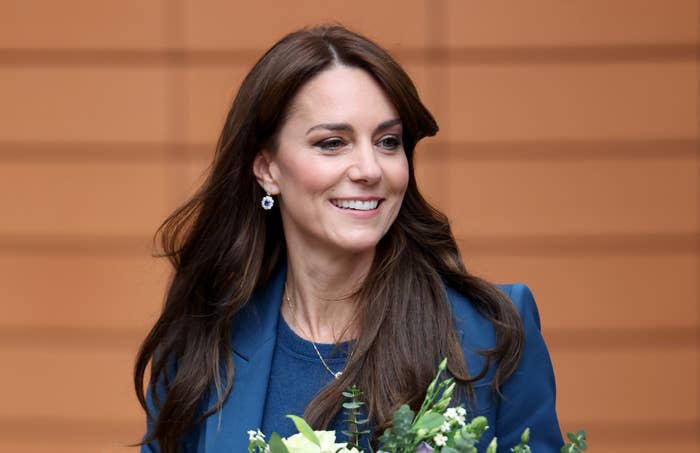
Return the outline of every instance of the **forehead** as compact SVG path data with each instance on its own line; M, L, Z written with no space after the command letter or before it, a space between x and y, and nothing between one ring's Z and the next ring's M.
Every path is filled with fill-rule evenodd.
M299 90L290 107L288 122L315 122L320 121L347 122L361 127L366 122L376 127L376 124L399 116L393 104L386 93L376 80L367 72L363 69L345 66L334 66L315 76Z

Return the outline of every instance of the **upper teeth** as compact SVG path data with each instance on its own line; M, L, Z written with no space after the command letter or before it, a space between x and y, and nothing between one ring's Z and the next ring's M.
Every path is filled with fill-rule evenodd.
M376 208L379 202L378 200L360 201L362 200L333 200L332 203L336 206L344 209L367 210L371 210Z

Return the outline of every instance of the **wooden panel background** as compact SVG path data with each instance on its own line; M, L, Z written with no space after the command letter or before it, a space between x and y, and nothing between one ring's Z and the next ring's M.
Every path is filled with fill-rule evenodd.
M34 452L122 452L142 434L143 418L130 388L130 372L138 343L159 309L169 268L150 256L150 239L157 225L201 180L228 105L244 75L259 54L283 34L303 25L339 21L379 41L405 65L441 126L440 135L421 144L416 156L419 181L428 198L451 217L467 264L475 272L499 282L526 281L535 292L558 379L558 406L563 429L587 428L594 452L698 451L700 447L700 140L699 96L700 4L694 0L532 0L527 2L454 0L354 1L102 0L1 0L0 7L0 302L4 316L0 320L0 450Z

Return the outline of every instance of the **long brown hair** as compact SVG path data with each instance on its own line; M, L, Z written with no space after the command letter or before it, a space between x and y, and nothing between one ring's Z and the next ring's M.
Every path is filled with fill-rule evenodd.
M517 312L509 301L496 287L466 272L446 217L428 204L417 189L412 158L415 145L421 138L434 135L439 127L421 101L408 75L383 49L367 39L339 26L309 28L287 35L263 55L244 80L225 121L208 178L193 197L166 219L155 236L174 269L161 315L142 344L135 366L134 383L139 401L152 419L149 441L157 440L163 453L176 452L183 437L222 406L231 389L234 375L230 341L232 320L258 287L264 287L285 257L285 244L279 210L265 212L258 206L264 193L254 178L252 167L255 154L265 146L275 147L275 139L296 91L313 77L337 63L366 70L384 89L402 119L404 148L409 158L409 184L395 223L378 245L371 269L358 292L360 336L341 378L327 385L308 406L304 417L315 427L326 427L341 407L340 393L353 383L359 385L375 426L386 427L394 410L402 403L419 404L440 360L447 356L450 373L469 391L473 381L483 376L491 365L498 364L492 383L494 389L515 370L522 346L522 331ZM469 373L454 329L445 284L464 294L496 328L496 348L485 352L486 368ZM157 413L149 413L144 387L144 376L150 363L151 371L148 385ZM212 407L202 407L209 391L218 392L218 402Z

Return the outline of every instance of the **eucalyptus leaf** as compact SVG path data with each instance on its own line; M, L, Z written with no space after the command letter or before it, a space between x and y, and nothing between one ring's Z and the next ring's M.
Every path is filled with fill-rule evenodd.
M448 446L445 446L440 449L440 453L460 453L460 451Z
M348 403L343 403L343 408L348 409L357 409L361 407L365 403L357 402L346 402Z

